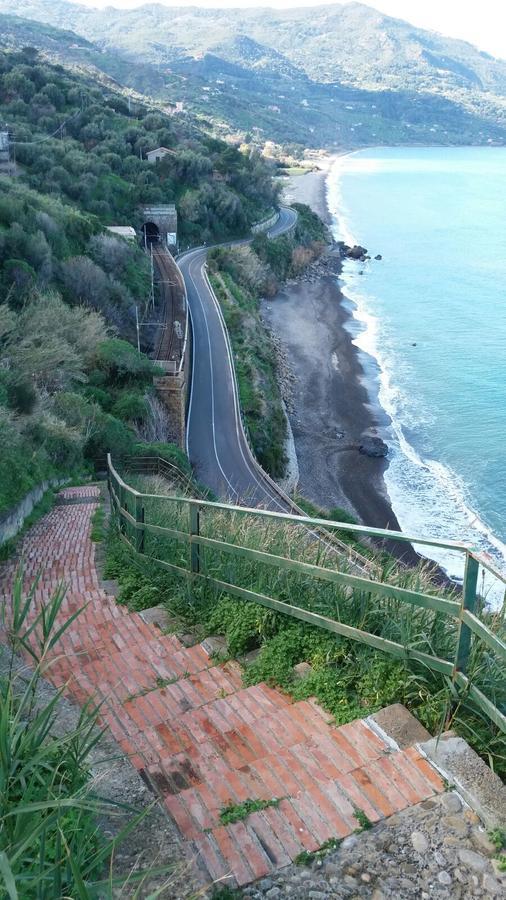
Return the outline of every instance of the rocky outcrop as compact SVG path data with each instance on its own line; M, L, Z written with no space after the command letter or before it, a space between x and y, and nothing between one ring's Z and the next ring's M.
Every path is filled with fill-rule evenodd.
M343 240L336 243L342 258L347 258L363 262L371 259L371 257L368 253L368 249L360 245L348 246ZM378 254L373 258L376 260L381 260L383 255Z
M388 448L385 442L377 435L368 433L364 433L361 438L361 440L358 448L360 453L371 458L379 458L386 457L388 452Z

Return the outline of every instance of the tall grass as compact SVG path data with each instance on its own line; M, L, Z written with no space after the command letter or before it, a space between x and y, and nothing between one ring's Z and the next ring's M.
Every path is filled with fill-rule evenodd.
M145 595L163 602L171 612L226 635L232 656L259 648L259 657L246 674L247 681L270 680L300 697L315 694L340 723L375 710L391 702L404 702L432 733L453 726L501 774L506 774L505 736L450 679L415 660L400 660L344 637L340 637L271 610L255 602L239 600L201 579L189 582L180 575L161 570L153 558L188 569L190 562L188 542L164 535L145 532L145 556L134 560L115 543L109 555L109 573L120 577L124 600L141 609ZM231 554L218 548L200 547L200 572L214 578L314 612L418 651L450 661L454 660L458 637L457 622L445 614L374 595L371 591L348 587ZM303 526L249 514L204 507L200 514L200 533L204 536L341 571L353 570L353 560L337 555L333 547L315 538ZM432 581L430 567L405 568L379 551L374 560L374 578L392 585L456 600L455 592ZM501 710L506 708L506 671L497 658L478 640L473 638L469 677ZM189 506L183 502L171 502L158 495L145 500L145 522L185 531L189 530ZM153 495L168 491L165 483L141 478L136 487ZM307 660L313 669L301 682L294 677L293 666ZM486 623L504 636L504 623L489 616Z
M24 596L23 573L18 571L10 600L1 607L0 632L5 643L0 649L0 896L15 900L56 900L65 896L82 900L120 896L126 881L129 885L129 896L139 896L140 886L153 871L132 874L120 880L113 876L113 860L117 846L140 822L147 810L138 813L132 809L130 823L107 841L96 825L99 816L111 817L126 809L100 795L90 772L92 754L97 750L102 734L96 725L98 709L90 703L82 709L76 724L64 731L59 725L59 706L63 690L54 691L49 699L42 680L57 659L58 640L75 619L79 611L58 625L66 589L61 585L46 603L35 609L36 582ZM28 666L20 662L19 654L30 662Z

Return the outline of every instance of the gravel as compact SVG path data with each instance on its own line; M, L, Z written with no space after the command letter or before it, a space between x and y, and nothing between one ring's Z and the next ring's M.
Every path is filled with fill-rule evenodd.
M265 897L289 897L293 900L326 900L366 898L373 900L467 900L474 897L483 900L498 900L506 895L506 873L500 873L496 859L492 858L495 851L478 817L463 804L457 793L449 792L398 813L369 830L346 838L337 849L307 866L291 865L269 878L248 886L240 895L251 900L261 900ZM266 882L269 886L268 892L262 888Z

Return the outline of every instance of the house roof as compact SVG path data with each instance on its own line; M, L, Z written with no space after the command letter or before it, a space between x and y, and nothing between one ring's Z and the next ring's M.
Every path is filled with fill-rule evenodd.
M161 152L168 153L174 153L175 151L165 147L159 147L146 152L147 157L148 156L153 155L153 154Z

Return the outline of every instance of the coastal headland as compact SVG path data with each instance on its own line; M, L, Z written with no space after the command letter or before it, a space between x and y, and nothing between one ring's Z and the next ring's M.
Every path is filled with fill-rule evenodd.
M365 439L381 435L389 420L379 404L375 402L366 386L374 382L376 363L355 346L349 324L352 317L351 305L339 287L340 261L332 254L328 274L321 274L323 266L316 266L313 274L301 281L286 284L276 297L262 302L262 316L280 344L291 374L290 420L299 468L299 493L323 508L342 507L354 514L361 523L374 527L401 530L390 502L383 478L389 459L366 455L358 449ZM326 184L332 157L320 161L318 171L288 178L284 193L286 201L307 203L328 225L332 222L326 195ZM409 544L388 547L409 562L419 562L419 557Z

